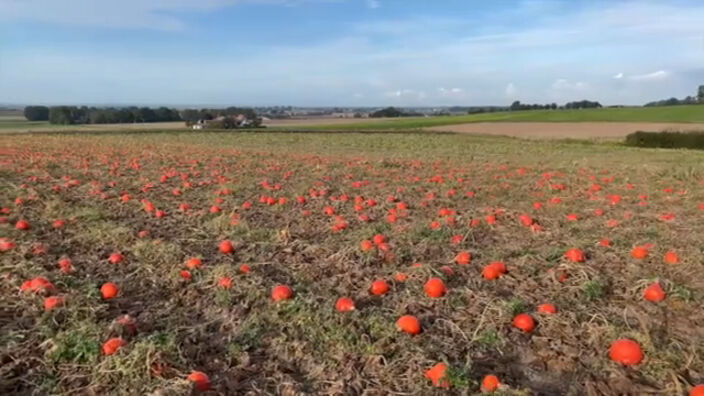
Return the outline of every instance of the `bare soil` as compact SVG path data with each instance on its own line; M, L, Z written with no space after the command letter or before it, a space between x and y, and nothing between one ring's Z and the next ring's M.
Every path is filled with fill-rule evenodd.
M162 130L185 129L185 122L166 122L123 124L95 124L73 125L53 125L46 123L39 124L33 123L19 123L11 127L7 126L0 128L0 133L14 133L37 132L55 132L78 131L92 132L93 131L119 131L142 130Z
M620 138L637 131L663 131L667 130L680 131L704 131L704 124L686 123L658 123L606 122L569 122L565 123L545 122L488 122L484 123L472 123L431 127L425 129L432 131L445 131L463 133L478 133L492 135L499 135L528 138Z
M275 119L265 121L263 124L269 127L280 127L301 126L324 125L338 125L353 124L369 122L377 122L387 120L398 120L398 118L345 118L323 117L307 117L305 118Z

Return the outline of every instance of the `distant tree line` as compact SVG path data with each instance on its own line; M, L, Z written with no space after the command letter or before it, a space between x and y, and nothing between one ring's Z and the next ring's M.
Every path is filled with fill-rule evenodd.
M483 107L470 107L467 112L469 114L474 114L489 113L505 111L508 109L506 107L490 106L485 106Z
M106 107L105 108L81 106L54 106L50 107L42 106L27 106L24 111L25 117L31 121L44 121L48 120L51 124L61 124L65 125L78 124L98 124L121 123L142 123L176 121L182 120L179 113L176 109L172 109L165 107L153 108L145 107L126 107L122 108Z
M258 128L262 127L261 122L261 118L256 118L252 119L248 118L244 119L240 119L236 116L220 116L212 120L206 122L203 126L206 129L226 129L249 128ZM187 122L187 125L192 125L192 123Z
M542 104L524 104L519 101L514 101L509 108L510 111L531 110L536 110L543 109L547 110L552 109L557 109L558 107L556 103L548 104L540 105Z
M25 118L29 121L49 121L49 108L45 106L28 106L24 108L24 114Z
M700 101L696 98L692 96L688 96L681 100L674 97L668 99L650 102L645 104L644 107L653 107L666 106L687 105L698 104Z
M186 109L181 111L180 114L182 120L186 121L187 125L200 120L212 120L218 117L236 116L240 114L244 115L248 120L258 120L259 118L256 112L251 108L230 107L222 109Z
M556 103L546 104L525 104L518 101L514 101L508 109L510 111L541 110L583 109L600 108L603 106L599 102L586 100L579 101L569 102L562 106L558 106Z
M223 129L246 128L258 128L262 126L262 118L251 108L230 107L221 109L186 109L181 111L181 118L185 121L187 126L191 126L203 120L203 127L210 129ZM244 116L244 119L241 119L240 115Z
M419 113L413 112L407 112L397 108L393 107L389 107L373 112L368 117L375 118L389 118L408 117L420 116L424 115Z
M673 97L668 99L650 102L643 105L646 107L669 106L683 105L704 104L704 85L700 85L698 88L697 97L692 96L688 96L684 99L680 99Z
M564 109L583 109L602 108L602 106L599 102L595 101L594 102L587 100L584 100L580 101L576 101L567 103L564 105Z

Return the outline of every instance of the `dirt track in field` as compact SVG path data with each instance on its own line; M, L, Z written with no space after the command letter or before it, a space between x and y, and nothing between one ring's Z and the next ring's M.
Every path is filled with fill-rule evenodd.
M114 132L144 130L161 130L186 129L185 122L157 122L151 123L97 124L67 125L53 125L46 123L37 124L20 122L12 126L4 126L0 124L0 134L5 133L51 132Z
M310 117L308 118L300 118L278 119L265 120L263 124L268 127L283 127L306 126L329 125L340 125L376 122L400 120L397 118L345 118L323 117Z
M424 128L431 131L446 131L462 133L476 133L531 138L619 138L636 131L662 131L666 130L681 131L704 131L704 124L684 123L643 123L621 122L499 122L484 122L480 123L471 123Z

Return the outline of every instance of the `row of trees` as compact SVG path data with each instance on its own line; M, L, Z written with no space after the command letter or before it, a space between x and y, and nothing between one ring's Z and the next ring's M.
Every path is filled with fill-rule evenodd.
M24 108L24 114L25 118L29 121L49 121L49 108L45 106L28 106Z
M261 127L261 118L256 118L252 119L246 118L242 119L237 116L223 116L207 122L203 125L205 129L226 129L249 128L257 128ZM187 122L187 126L191 124L190 122Z
M181 116L177 110L164 107L155 108L143 107L128 107L120 108L108 107L104 108L81 106L54 106L50 107L42 106L27 106L24 110L25 117L30 121L48 121L52 124L97 124L120 123L141 123L175 121L181 121Z
M182 119L188 123L192 123L199 120L211 120L220 117L236 116L240 114L244 115L249 120L255 120L259 119L256 112L252 108L229 107L222 109L188 109L182 110L180 114Z
M543 105L539 104L524 104L519 101L514 101L509 108L510 111L529 110L536 110L543 109L547 110L552 109L557 109L558 107L556 103L547 104Z
M700 85L698 88L697 97L692 96L688 96L684 99L680 99L673 97L668 99L646 103L644 106L647 107L666 106L683 105L704 104L704 85Z
M704 101L701 101L696 98L692 96L688 96L681 100L674 97L668 99L646 103L644 106L647 107L669 106L682 105L689 105L701 103L704 103Z
M506 111L506 107L490 106L486 106L482 107L470 107L467 111L468 114L473 114L490 113L497 112Z
M602 106L599 102L595 101L594 102L586 100L581 100L583 101L577 101L566 103L564 107L566 109L582 109L601 108Z
M423 116L419 113L410 112L406 112L400 109L393 107L389 107L373 112L368 117L375 118L391 118L404 117Z
M241 114L245 116L250 124L259 124L261 121L254 110L250 108L229 107L224 109L187 109L180 111L172 108L162 107L156 108L131 106L119 108L115 107L59 106L27 106L24 110L24 114L28 121L48 121L52 124L101 124L124 123L142 123L180 121L185 121L190 124L199 120L210 120L220 117L235 117Z
M508 109L508 110L512 111L529 110L545 110L568 109L578 109L601 108L602 106L599 102L593 101L583 100L581 101L576 101L567 103L563 106L559 106L555 103L547 104L524 104L519 101L514 101Z

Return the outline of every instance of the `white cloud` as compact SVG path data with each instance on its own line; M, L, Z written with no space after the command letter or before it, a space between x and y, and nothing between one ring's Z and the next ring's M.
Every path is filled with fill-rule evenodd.
M420 91L412 89L401 89L399 90L386 92L385 96L396 100L409 101L407 100L418 102L422 101L428 96L424 91Z
M665 79L669 77L670 73L664 70L659 70L654 72L650 73L630 76L629 79L636 81L648 81L661 80Z
M186 25L185 19L175 16L173 12L207 12L244 3L255 3L275 5L294 5L311 2L327 2L331 0L118 0L72 0L68 1L52 0L0 0L0 20L29 20L67 25L88 26L107 28L151 29L160 30L182 30Z
M464 90L460 88L447 88L441 87L437 89L439 93L444 96L455 96L460 95L464 93Z
M354 32L358 34L369 34L367 35L380 34L394 36L401 38L410 35L415 39L421 36L435 35L450 31L467 26L467 21L461 19L445 17L435 17L414 16L401 19L395 19L373 20L356 23L353 27ZM423 35L420 35L419 26L422 26Z
M589 99L606 104L638 104L666 97L691 95L704 78L701 22L704 18L704 3L681 7L666 2L589 2L568 13L545 13L526 6L486 16L482 23L466 19L417 15L370 21L341 23L339 28L322 39L284 45L272 44L262 47L224 41L194 45L169 43L180 51L157 50L146 55L144 47L125 49L106 43L103 53L89 53L70 47L0 47L0 102L32 102L37 101L72 102L171 103L343 105L358 94L364 97L357 102L371 105L454 104L506 104L517 99L527 103ZM188 26L188 13L203 13L248 1L289 5L311 0L113 0L0 0L0 27L5 20L31 20L98 27L182 29ZM597 61L601 70L624 70L612 77L593 67ZM560 11L564 4L558 1L550 3ZM668 84L640 83L661 79ZM385 1L384 12L395 5ZM463 92L452 92L455 86Z
M510 100L514 100L517 94L517 90L514 84L515 83L510 82L506 87L505 90L505 94L506 98Z
M584 90L588 88L588 84L584 82L579 81L574 83L569 81L565 79L556 79L551 86L552 89L557 90L573 90L579 91Z

